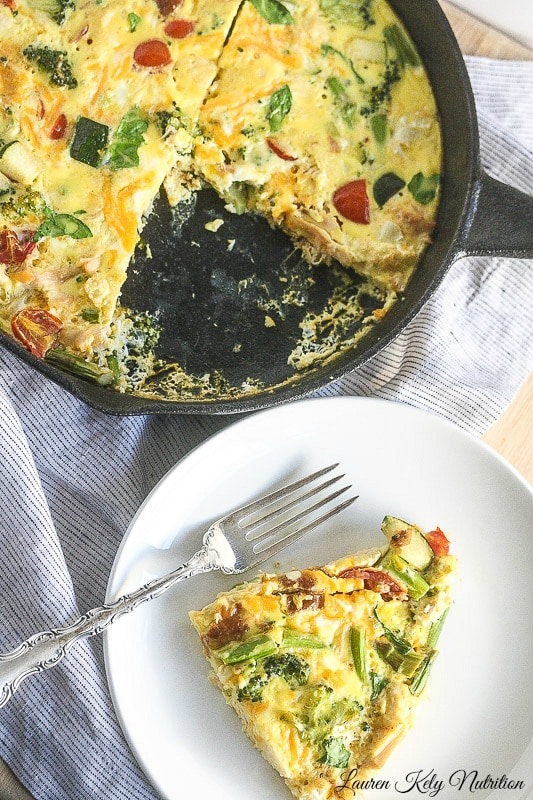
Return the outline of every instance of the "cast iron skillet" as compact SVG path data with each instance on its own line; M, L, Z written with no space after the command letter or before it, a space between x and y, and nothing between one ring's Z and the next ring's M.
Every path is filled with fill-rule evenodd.
M295 257L290 242L281 232L272 231L263 220L226 214L220 201L209 190L201 193L193 218L173 229L171 214L162 197L143 235L150 245L152 260L138 256L125 284L121 303L138 310L160 311L164 329L160 344L165 356L178 361L192 374L221 371L237 384L250 375L260 378L267 388L253 395L236 399L170 401L126 395L76 379L33 357L7 336L2 336L3 344L91 407L116 415L187 413L231 413L251 411L301 397L361 366L390 342L403 330L433 293L454 261L468 255L533 257L533 198L488 176L480 166L478 131L473 96L461 52L437 0L389 0L410 32L427 69L439 109L443 133L444 173L441 202L433 239L404 294L382 321L354 346L320 366L294 378L285 361L295 341L298 319L287 319L283 325L265 329L265 312L257 308L257 299L237 290L237 282L254 274L256 296L262 285L279 286L278 272ZM307 301L312 305L330 290L328 269L317 270L317 283ZM217 216L226 222L216 234L206 232L204 224ZM228 251L230 238L235 238L236 246ZM244 251L238 246L243 240L249 243ZM239 353L235 353L234 341L240 341Z

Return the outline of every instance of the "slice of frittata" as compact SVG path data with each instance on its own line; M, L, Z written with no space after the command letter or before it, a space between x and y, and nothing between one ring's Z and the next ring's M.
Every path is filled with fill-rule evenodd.
M388 290L403 290L430 238L436 214L442 150L436 105L427 76L412 42L390 6L373 3L371 19L360 19L358 5L306 0L291 7L290 18L273 20L260 4L247 3L241 8L219 62L219 71L200 113L202 136L195 146L195 162L202 175L237 212L255 211L290 234L313 262L335 259ZM434 186L427 194L415 190L420 181Z
M154 2L118 0L67 2L0 4L0 328L22 342L33 354L43 358L52 346L89 358L109 343L110 327L127 270L146 218L163 182L174 203L191 189L193 136L197 135L199 109L217 70L217 63L241 0L161 0ZM59 18L54 11L57 5L65 10Z
M190 614L212 668L211 678L241 718L245 732L284 779L294 796L302 800L328 800L354 794L350 776L357 775L358 782L381 767L412 721L412 712L418 703L437 652L435 647L451 601L450 585L456 569L456 558L449 554L448 540L440 528L425 534L418 528L388 515L381 526L388 540L388 546L352 555L325 566L277 575L266 574L220 594L212 604Z

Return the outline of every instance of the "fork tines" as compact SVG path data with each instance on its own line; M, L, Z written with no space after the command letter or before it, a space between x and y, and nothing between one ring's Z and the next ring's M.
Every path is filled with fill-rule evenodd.
M256 542L253 549L258 554L271 550L270 555L274 554L275 549L285 547L289 541L294 541L351 505L358 497L352 496L337 504L332 503L352 486L349 483L331 492L326 491L343 478L343 474L330 477L318 483L319 479L325 476L339 465L333 464L308 476L269 494L241 509L238 522L245 535L246 540Z

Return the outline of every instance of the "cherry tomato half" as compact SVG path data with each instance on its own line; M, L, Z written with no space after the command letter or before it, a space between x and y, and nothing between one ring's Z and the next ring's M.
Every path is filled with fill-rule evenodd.
M53 343L57 334L63 326L62 321L46 310L34 308L20 310L11 320L11 325L14 336L33 354L42 359Z
M0 263L11 265L18 265L23 263L28 255L32 252L36 244L33 240L34 230L29 230L18 232L6 228L0 232Z
M368 224L370 221L369 201L366 189L366 180L362 179L357 179L346 184L338 188L333 195L333 204L340 215L353 222L361 224Z
M449 541L441 529L437 527L436 529L425 534L425 537L430 545L436 558L449 554Z
M195 23L189 20L181 19L173 19L166 24L164 28L165 33L171 38L178 39L184 38L191 34L195 27Z
M134 60L139 66L146 67L159 67L164 66L170 63L172 59L170 50L166 43L158 39L151 39L140 43L135 49L134 54Z

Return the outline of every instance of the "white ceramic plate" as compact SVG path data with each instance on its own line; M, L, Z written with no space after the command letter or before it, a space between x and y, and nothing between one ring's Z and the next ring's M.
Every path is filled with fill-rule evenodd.
M329 398L296 402L254 414L226 428L188 455L159 484L139 510L119 550L108 587L108 600L170 570L192 556L210 522L264 492L337 460L361 498L349 509L280 555L280 570L328 562L351 551L381 543L380 522L387 512L430 529L438 525L448 533L459 559L462 579L457 587L456 600L439 644L441 651L431 675L428 696L418 711L416 727L406 736L381 773L389 788L368 790L366 797L378 800L419 796L455 800L466 797L520 800L531 796L533 753L533 695L530 690L533 644L531 589L533 494L527 483L491 449L440 418L396 403L360 398ZM251 800L288 800L288 789L242 733L237 717L207 680L208 666L186 612L204 605L239 579L215 574L195 576L117 622L105 637L106 662L113 699L123 730L142 768L164 798L178 800L193 786L195 800ZM497 780L505 776L524 783L522 790L491 786L488 777Z

